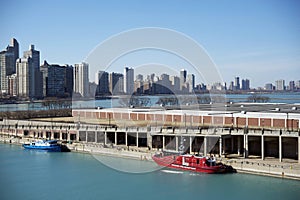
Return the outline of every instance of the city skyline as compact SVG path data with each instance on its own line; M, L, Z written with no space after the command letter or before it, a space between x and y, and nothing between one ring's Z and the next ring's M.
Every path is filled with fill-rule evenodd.
M156 1L148 2L128 1L124 2L120 1L99 2L95 1L82 2L61 2L45 1L41 2L33 1L25 2L21 1L1 2L0 9L2 16L0 33L2 37L0 46L6 46L9 39L13 36L23 44L19 47L23 52L31 43L37 44L41 53L41 60L46 60L50 63L79 63L85 60L86 56L100 43L111 36L130 29L146 27L160 27L175 30L187 35L203 46L215 63L225 81L229 82L233 76L247 77L251 80L253 87L264 86L266 73L270 77L268 81L273 83L278 79L293 80L298 80L300 76L299 61L300 43L299 36L300 15L297 11L300 2L296 1L212 1L208 2L198 1L181 2L176 0L162 2ZM167 65L182 68L181 63L163 60ZM28 30L27 24L20 20L24 15L28 21L35 21ZM136 61L128 59L123 64L136 68ZM42 8L46 8L52 12L46 14ZM91 73L89 79L93 78ZM12 9L15 13L11 14Z
M40 66L40 51L36 50L34 45L30 45L28 50L23 52L23 57L18 58L19 54L19 42L13 37L10 43L5 50L1 51L0 56L0 83L1 95L8 95L12 97L35 99L41 99L45 97L89 97L106 95L123 94L190 94L194 92L221 91L232 91L236 92L243 91L250 91L257 89L250 86L251 81L247 78L242 78L235 76L233 80L228 83L216 81L208 84L201 82L195 83L196 75L186 69L182 69L174 75L162 71L158 74L154 72L147 74L135 73L135 68L124 66L124 73L109 72L104 70L98 70L95 75L95 80L93 84L89 79L89 63L83 62L72 65L65 65L49 64L46 60ZM300 88L300 80L292 80L286 85L284 79L275 80L275 84L269 83L265 83L265 87L258 87L257 90L278 91L298 91Z

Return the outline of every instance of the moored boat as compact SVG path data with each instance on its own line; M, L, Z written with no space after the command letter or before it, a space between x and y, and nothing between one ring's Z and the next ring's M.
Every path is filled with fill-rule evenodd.
M204 173L229 173L236 172L236 170L232 168L233 167L221 163L217 163L214 157L205 157L187 154L183 155L164 155L162 152L161 154L157 154L152 157L153 159L158 165L170 168L181 170L197 172Z
M57 140L39 140L41 141L31 142L28 144L23 144L23 147L26 149L30 149L41 150L50 151L59 152L61 151L61 147L57 142Z

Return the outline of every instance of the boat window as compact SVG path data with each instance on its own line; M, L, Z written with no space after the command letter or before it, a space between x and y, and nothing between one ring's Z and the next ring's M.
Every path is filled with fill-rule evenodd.
M207 160L206 163L207 166L216 166L216 162Z
M199 159L197 159L197 164L199 164Z

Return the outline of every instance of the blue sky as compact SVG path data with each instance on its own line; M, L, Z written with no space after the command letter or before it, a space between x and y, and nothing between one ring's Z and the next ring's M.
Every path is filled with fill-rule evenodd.
M90 51L107 38L120 32L135 28L150 27L159 27L173 29L189 36L203 46L216 64L224 80L228 82L238 75L242 78L250 78L253 87L262 86L267 82L273 82L278 79L293 80L300 80L300 1L294 0L254 0L248 1L202 0L194 1L190 0L140 1L117 1L113 0L101 1L70 1L64 0L40 1L36 0L20 1L0 1L0 48L4 49L9 42L10 38L14 37L19 41L22 51L26 50L30 44L35 44L36 48L41 51L41 60L46 59L49 63L68 64L78 63L84 60ZM123 64L131 65L130 60ZM92 73L89 77L93 80L94 76Z

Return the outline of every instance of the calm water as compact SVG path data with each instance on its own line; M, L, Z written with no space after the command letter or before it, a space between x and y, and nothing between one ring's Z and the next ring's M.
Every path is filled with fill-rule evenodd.
M119 99L102 99L104 100L84 101L73 101L72 107L75 108L80 108L80 107L84 108L88 107L92 108L99 107L107 108L114 107L118 107L121 105ZM268 97L269 97L269 103L288 103L292 104L296 103L300 104L300 92L286 93L282 92L284 93L277 93L261 94L261 96ZM0 112L21 110L45 110L49 108L43 106L42 103L28 103L26 104L8 104L0 105ZM227 94L225 97L227 101L236 102L247 102L247 98L252 94ZM147 106L157 106L156 102L157 102L160 96L146 96L144 97L149 97L151 101L149 105ZM204 94L204 96L211 96L208 94ZM216 95L211 95L214 96L221 96L218 94Z
M200 174L196 175L187 173L181 174L167 173L160 170L155 172L140 174L135 174L120 172L109 168L99 162L92 156L88 154L72 153L51 153L23 150L22 147L5 144L0 144L0 199L4 200L9 199L78 199L172 199L232 199L270 199L274 200L279 199L299 199L300 193L300 181L286 180L284 179L241 174L213 175ZM134 161L126 160L129 164Z

